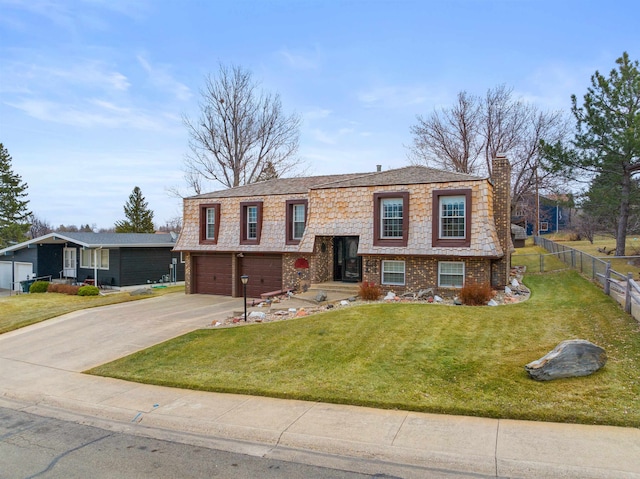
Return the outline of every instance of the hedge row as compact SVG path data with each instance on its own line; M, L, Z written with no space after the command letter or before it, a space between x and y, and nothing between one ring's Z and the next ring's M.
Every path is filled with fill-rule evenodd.
M59 293L71 295L88 296L95 296L99 295L99 291L98 287L89 285L79 286L71 285L67 284L51 283L47 281L36 281L30 286L29 293L43 293L47 292L54 293Z

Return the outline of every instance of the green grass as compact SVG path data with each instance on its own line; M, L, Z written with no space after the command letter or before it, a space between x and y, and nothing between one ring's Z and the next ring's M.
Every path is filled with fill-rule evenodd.
M532 291L530 299L523 303L497 307L460 307L426 304L374 304L329 312L294 320L224 329L199 330L89 371L94 374L147 383L194 389L440 413L491 417L640 427L640 375L640 336L637 323L596 287L571 270L526 277L526 282ZM606 367L591 376L543 382L531 380L524 370L524 365L546 354L562 340L574 338L587 339L605 348L609 358Z
M539 246L526 246L528 247L516 249L511 259L511 264L514 266L526 266L526 273L541 273L541 267L543 272L555 271L567 269L569 267L559 259L557 255L553 255L543 248ZM541 255L545 256L541 265Z
M550 235L548 238L559 243L586 253L611 263L612 269L624 275L631 272L635 278L640 277L640 259L636 259L632 264L629 259L616 259L597 250L600 249L615 250L616 243L615 239L609 236L596 236L592 245L588 240L574 241L568 241L566 236L560 235L554 236ZM626 256L640 256L640 235L628 235L626 242ZM545 270L547 268L545 262Z
M64 314L78 310L148 298L150 296L132 296L127 292L121 293L110 293L104 296L73 296L57 293L23 294L0 298L0 334L46 320ZM176 292L184 292L184 286L174 286L164 289L153 289L155 296Z

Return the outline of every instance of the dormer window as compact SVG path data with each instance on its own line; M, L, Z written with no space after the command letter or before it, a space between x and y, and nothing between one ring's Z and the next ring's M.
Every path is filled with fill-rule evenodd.
M220 221L220 215L221 205L216 203L217 204L201 204L199 217L200 225L199 231L200 229L199 239L200 244L217 244Z
M306 199L302 200L288 200L286 203L286 223L287 227L286 240L286 245L294 245L299 243L303 236L306 226L306 222L308 201Z
M409 192L384 192L384 193L374 193L374 246L406 246L408 242L409 216Z
M438 247L469 247L471 243L471 190L436 190L433 194L433 215L432 238L433 246Z
M240 244L259 244L260 242L262 219L262 202L243 202L240 204L241 212L241 237Z

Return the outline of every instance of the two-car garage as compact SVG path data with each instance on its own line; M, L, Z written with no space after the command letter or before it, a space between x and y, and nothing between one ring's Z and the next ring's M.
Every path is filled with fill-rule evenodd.
M192 261L192 276L194 283L191 288L194 293L203 294L210 294L230 296L234 294L238 296L242 296L242 286L240 278L243 274L249 277L247 284L247 296L253 298L259 298L261 294L282 289L282 255L248 254L240 256L233 254L216 254L194 255ZM232 286L236 282L235 288ZM235 260L235 269L233 264Z
M34 277L34 272L33 264L29 262L20 262L0 261L0 289L9 289L20 290L20 282Z

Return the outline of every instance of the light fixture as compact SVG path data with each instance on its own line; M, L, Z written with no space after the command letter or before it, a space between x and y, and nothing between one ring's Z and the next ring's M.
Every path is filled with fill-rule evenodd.
M246 323L247 319L247 294L246 287L249 278L248 275L242 275L240 279L243 285L244 308L244 320Z

